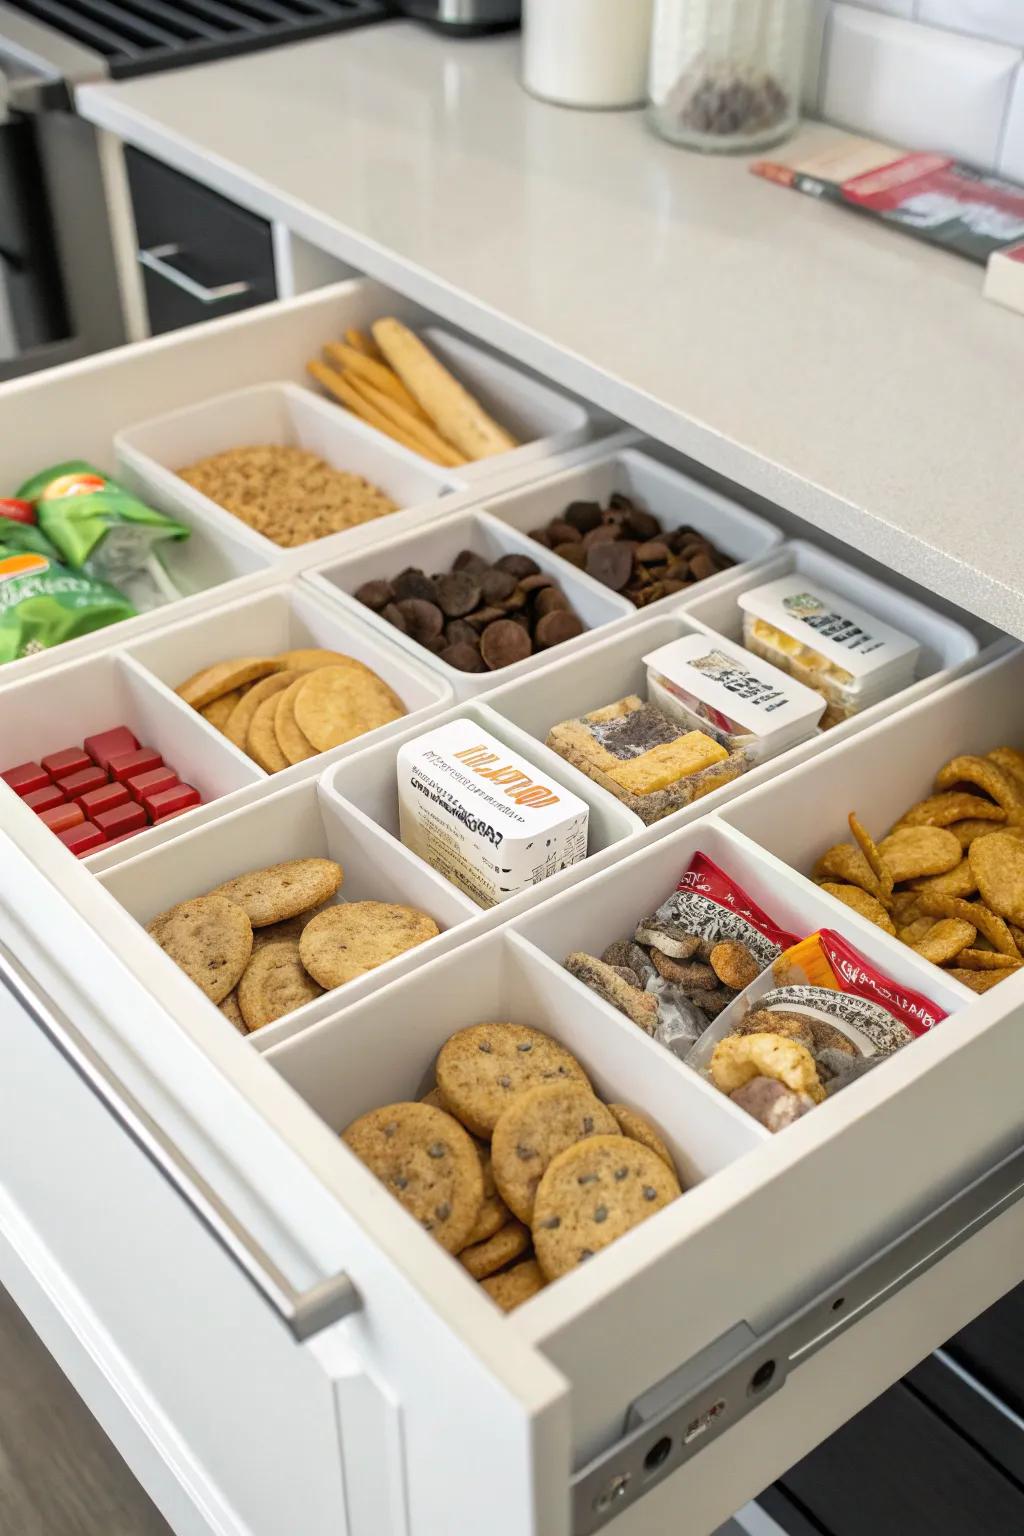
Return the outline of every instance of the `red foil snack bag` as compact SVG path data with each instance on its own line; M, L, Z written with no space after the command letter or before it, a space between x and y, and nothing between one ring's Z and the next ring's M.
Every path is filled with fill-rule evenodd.
M779 926L759 908L749 895L706 855L698 851L680 879L675 892L662 903L654 915L638 926L636 937L638 943L651 945L670 955L685 951L681 958L690 958L695 948L688 940L697 937L703 952L716 942L731 940L744 944L763 970L782 952L797 943L797 937Z

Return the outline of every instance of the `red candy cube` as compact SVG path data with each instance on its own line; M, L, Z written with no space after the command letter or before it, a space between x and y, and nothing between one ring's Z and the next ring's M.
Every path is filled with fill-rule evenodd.
M100 786L77 796L77 801L87 818L98 821L98 813L115 809L129 801L128 789L124 785L113 783L105 783Z
M104 769L108 768L110 761L113 757L125 755L138 749L139 743L131 731L126 726L119 726L85 739L84 748L94 762Z
M136 800L145 805L149 796L169 788L178 783L177 775L173 769L165 765L136 776L127 781L127 789Z
M105 838L112 838L139 830L147 825L146 813L142 806L127 798L125 803L110 809L101 811L95 815L95 822L102 830Z
M163 766L161 755L150 748L142 747L132 751L112 757L107 764L108 770L117 782L126 782L144 773Z
M80 747L64 749L41 759L43 767L53 779L61 781L79 772L93 767L91 759Z
M81 857L94 850L105 841L103 832L91 822L84 820L80 823L59 833L60 839L76 856Z
M41 766L33 762L27 762L0 773L0 778L10 786L18 796L24 797L33 792L48 786L51 782L48 774Z
M149 797L146 807L155 824L171 815L185 810L201 803L199 792L194 787L180 783Z
M68 803L40 812L40 819L54 832L59 834L84 822L85 818L80 806L72 803Z
M24 796L24 802L38 814L44 811L63 804L66 798L63 789L60 785L51 783Z
M83 769L68 776L60 781L61 787L69 798L77 798L87 792L108 784L105 771L87 760L87 766Z

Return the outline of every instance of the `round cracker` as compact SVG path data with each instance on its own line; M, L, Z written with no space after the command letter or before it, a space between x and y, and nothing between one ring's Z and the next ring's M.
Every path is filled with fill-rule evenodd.
M911 946L919 955L937 965L941 965L953 959L974 942L977 930L969 923L957 916L938 920L926 934Z
M912 890L933 894L947 895L959 898L966 898L974 894L977 889L977 882L968 857L964 857L956 867L946 873L939 875L923 877L914 880L909 884Z
M199 712L214 728L223 733L228 719L236 706L243 696L244 692L243 688L236 688L216 699L203 707Z
M945 974L953 977L963 985L980 995L1016 972L1011 969L993 970L973 970L965 967L957 968L946 968Z
M262 678L282 668L276 657L242 657L217 663L200 670L177 687L175 691L187 704L198 710L225 694Z
M404 704L387 684L368 668L350 657L343 665L323 667L314 671L294 701L294 712L297 725L317 751L326 751L404 716L406 712Z
M252 956L238 984L237 992L239 1009L249 1030L254 1031L294 1011L323 994L323 989L306 972L300 960L298 940L280 941L262 946Z
M962 860L962 851L958 838L946 829L933 826L903 827L883 839L877 848L895 883L921 877L945 874L957 867Z
M820 857L814 867L814 877L819 880L829 880L837 882L848 882L877 897L881 889L878 880L861 850L846 843L832 846Z
M253 927L257 928L289 919L319 906L333 896L342 884L343 872L340 864L326 858L308 858L288 861L244 873L216 887L209 895L225 896L245 911Z
M1016 972L1024 962L997 951L990 951L968 947L961 950L955 958L957 967L980 971Z
M820 881L820 888L888 933L895 934L896 930L891 918L878 899L858 886L825 881Z
M971 870L977 882L978 889L986 905L997 914L1019 926L1024 926L1024 842L1004 831L971 842L968 854Z
M400 1103L373 1110L350 1124L341 1135L346 1145L382 1182L407 1211L450 1252L459 1253L473 1227L483 1198L483 1180L477 1152L469 1135L450 1114L421 1103Z
M311 648L297 648L280 653L276 659L281 666L297 671L312 671L321 667L347 663L350 657L332 650L309 647Z
M224 733L241 751L246 751L249 726L258 706L267 698L287 688L299 673L293 670L284 670L269 675L247 688L231 713L224 728Z
M307 924L299 940L302 963L313 978L327 989L343 985L438 935L440 930L432 918L414 907L375 901L359 901L333 906Z
M294 703L299 691L307 685L311 674L303 672L278 698L277 709L274 720L274 728L279 746L290 763L294 765L318 754L317 750L299 728L294 715Z
M213 1003L221 1003L235 987L244 972L252 951L252 929L248 916L239 905L220 894L212 894L180 903L151 921L146 930L169 956L201 989Z
M289 762L278 742L274 726L279 695L273 694L259 704L250 721L245 750L266 772L273 773L289 767Z

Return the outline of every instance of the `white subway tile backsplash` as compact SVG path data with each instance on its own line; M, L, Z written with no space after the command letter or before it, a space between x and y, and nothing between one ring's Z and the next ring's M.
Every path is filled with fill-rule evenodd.
M1007 116L1003 144L998 166L999 173L1024 184L1024 66L1016 76L1010 109Z
M856 0L857 4L864 8L910 19L913 14L915 0Z
M1024 0L918 0L917 19L924 23L952 29L975 36L1024 48Z
M820 99L827 28L833 0L807 0L807 26L801 92L802 111L811 116L819 115L821 110Z
M836 4L828 30L820 111L832 122L912 148L944 151L982 168L996 167L1003 123L1021 55L1009 47L874 13L849 4Z

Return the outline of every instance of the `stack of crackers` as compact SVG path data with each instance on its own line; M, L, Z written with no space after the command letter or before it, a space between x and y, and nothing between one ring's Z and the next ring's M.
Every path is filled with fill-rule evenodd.
M334 651L315 648L300 648L269 656L238 657L205 667L176 687L177 694L268 773L280 771L406 715L404 703L378 675L356 659Z
M359 1117L342 1134L347 1144L430 1234L464 1266L503 1310L510 1311L682 1194L670 1151L652 1123L626 1105L601 1103L579 1061L554 1038L532 1027L513 1023L480 1023L458 1031L443 1045L436 1062L436 1085L421 1101L391 1104Z
M337 402L396 442L440 466L455 467L509 451L517 446L515 439L495 421L413 332L395 318L382 318L373 324L370 336L356 329L346 330L344 342L329 342L322 350L327 361L311 360L307 366L310 374Z
M984 755L962 754L951 758L936 774L935 793L911 806L877 845L853 812L848 819L855 842L835 845L820 856L813 873L821 887L977 992L984 992L1024 966L1024 752L1001 746Z

